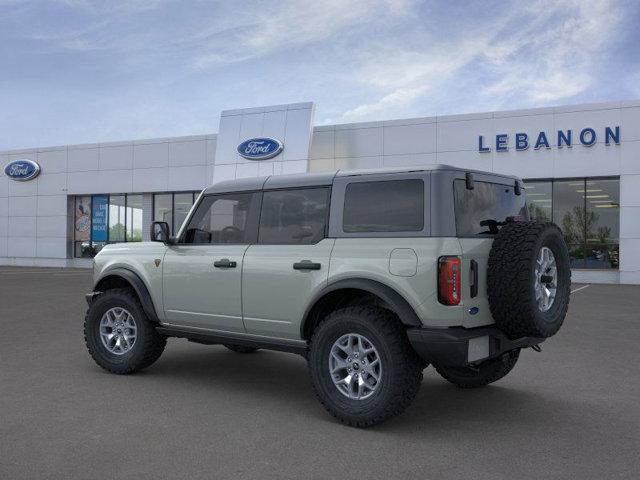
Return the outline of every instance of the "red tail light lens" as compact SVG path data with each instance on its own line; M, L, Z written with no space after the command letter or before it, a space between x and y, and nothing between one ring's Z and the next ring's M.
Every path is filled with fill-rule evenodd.
M458 305L460 302L461 280L460 281L461 262L460 258L456 256L444 256L439 258L438 263L438 298L441 303L447 305Z

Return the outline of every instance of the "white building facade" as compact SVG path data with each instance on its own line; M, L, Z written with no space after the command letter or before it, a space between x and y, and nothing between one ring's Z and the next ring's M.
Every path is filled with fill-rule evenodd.
M314 103L304 103L223 111L217 134L41 148L0 152L0 264L38 266L91 266L91 258L105 243L146 240L152 220L166 220L176 232L200 190L217 181L233 178L350 169L448 164L465 168L517 175L525 180L530 213L537 218L553 221L561 227L570 246L574 281L640 284L640 100L609 103L334 125L314 126ZM265 159L245 158L239 146L256 139L258 158L265 141L281 146Z

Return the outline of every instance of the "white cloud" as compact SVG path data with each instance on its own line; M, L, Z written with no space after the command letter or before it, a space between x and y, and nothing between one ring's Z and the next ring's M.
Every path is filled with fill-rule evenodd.
M0 97L7 112L0 126L13 146L121 138L174 135L214 130L218 111L246 105L316 100L319 121L344 122L528 107L571 102L640 97L638 69L632 54L637 50L633 20L639 9L634 3L618 4L605 0L462 2L442 0L249 0L242 2L223 0L184 2L173 0L108 1L70 0L31 2L0 0L3 47L0 60L12 67L5 69ZM39 118L42 125L58 125L57 132L48 127L34 137L33 118ZM607 55L615 43L618 55Z
M612 7L611 2L603 0L591 2L571 1L560 5L547 2L537 2L527 13L531 15L537 15L533 23L525 23L517 34L512 37L500 40L498 50L505 45L511 45L509 53L500 57L487 56L493 63L501 78L485 88L484 93L491 95L500 95L505 97L518 91L523 92L532 102L543 103L558 102L584 92L591 86L593 79L593 68L597 56L615 37L615 30L621 18ZM563 19L554 23L554 17ZM568 17L562 13L570 12Z
M340 121L354 121L365 118L370 118L385 114L393 110L398 107L406 106L421 96L429 90L429 86L422 86L424 87L404 88L397 89L378 100L372 103L363 104L345 112L341 116Z
M465 82L477 85L476 97L479 104L490 105L508 104L513 96L519 95L520 101L541 105L565 100L585 92L593 82L595 63L600 52L615 39L621 17L610 1L602 0L587 2L577 0L558 2L542 0L526 5L518 2L502 10L502 14L491 19L490 27L482 24L488 19L467 19L468 23L460 25L458 34L445 39L431 37L425 32L424 47L410 49L401 41L388 43L383 47L375 45L360 54L363 59L361 68L355 71L353 77L372 91L365 102L344 112L339 121L354 121L370 119L372 115L402 115L407 106L426 96L441 97L457 83Z
M295 0L280 1L271 8L247 8L247 15L232 18L232 23L222 23L216 22L196 34L193 42L199 45L199 51L193 60L194 67L204 69L261 57L279 51L326 40L339 40L340 32L360 26L370 25L382 19L402 18L414 2L409 0L370 0L365 2L357 0L324 0L302 4Z

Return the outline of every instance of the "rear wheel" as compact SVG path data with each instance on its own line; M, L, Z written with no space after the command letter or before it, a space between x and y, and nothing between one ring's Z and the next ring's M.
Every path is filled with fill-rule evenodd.
M462 388L475 388L485 386L499 380L508 374L514 367L519 357L520 350L517 349L506 353L497 358L488 360L476 366L458 367L442 367L436 366L437 372L446 380Z
M158 333L153 324L146 315L135 293L128 289L113 289L105 292L96 298L88 310L85 317L84 328L85 343L90 354L96 363L107 371L118 374L128 374L146 368L155 362L161 355L166 345L166 338Z
M315 391L322 404L332 415L345 424L360 427L371 426L403 412L417 394L422 378L422 365L409 343L403 327L395 316L387 310L367 306L345 308L332 313L319 324L312 337L309 356L310 374Z
M241 345L229 344L224 344L225 347L230 350L237 353L252 353L258 350L260 349L257 347L245 346Z

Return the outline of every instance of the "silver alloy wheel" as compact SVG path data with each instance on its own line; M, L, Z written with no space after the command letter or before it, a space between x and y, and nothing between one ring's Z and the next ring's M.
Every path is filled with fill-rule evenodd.
M535 274L535 282L534 286L536 302L540 311L545 312L549 310L553 304L556 295L558 274L555 258L552 251L547 246L541 248L536 261Z
M344 395L351 399L362 400L371 396L380 386L382 373L382 366L378 352L372 342L364 336L354 333L349 333L338 338L334 343L329 354L329 373L336 388Z
M137 326L134 318L129 311L121 307L113 307L105 312L102 317L100 323L100 335L102 343L109 352L119 356L128 353L134 347L137 335Z

